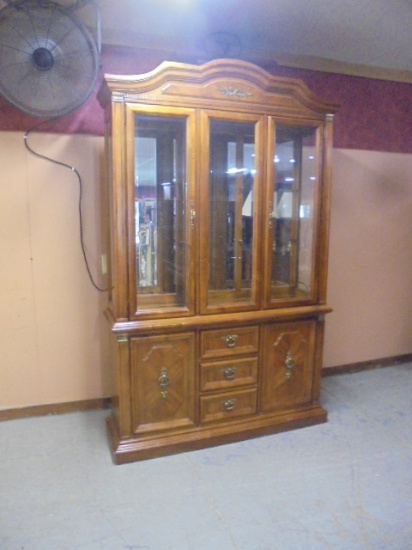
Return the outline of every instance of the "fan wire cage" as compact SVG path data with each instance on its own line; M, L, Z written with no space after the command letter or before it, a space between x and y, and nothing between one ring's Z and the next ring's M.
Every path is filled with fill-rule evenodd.
M70 113L87 101L95 86L100 71L99 51L90 32L71 10L49 0L16 0L0 10L0 92L9 102L22 111L35 116L45 118L52 118Z

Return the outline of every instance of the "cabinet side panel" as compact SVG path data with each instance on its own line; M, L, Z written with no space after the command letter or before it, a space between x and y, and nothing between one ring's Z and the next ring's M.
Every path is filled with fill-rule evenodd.
M331 188L332 172L333 131L332 121L333 115L327 117L324 129L323 158L323 165L322 169L323 177L320 204L321 209L320 214L320 221L319 228L320 232L319 265L318 292L318 303L322 304L326 303L329 247L330 217Z
M115 349L115 354L114 358L115 366L114 386L113 390L112 405L113 416L117 419L118 429L120 437L128 437L131 433L130 408L130 345L127 336L122 335L118 335L114 343Z
M111 191L111 221L112 243L112 256L111 267L113 288L114 314L116 319L128 319L128 305L127 284L128 278L127 245L128 241L127 234L127 219L125 215L127 211L127 200L125 166L124 123L124 108L122 103L113 102L112 107L112 134L111 147L112 163L110 193Z

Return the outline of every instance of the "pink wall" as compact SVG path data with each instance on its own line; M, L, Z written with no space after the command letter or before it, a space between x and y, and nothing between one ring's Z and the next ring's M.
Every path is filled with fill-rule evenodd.
M341 149L336 149L333 156L333 183L332 190L328 290L327 301L334 311L327 316L325 342L324 366L344 365L412 353L412 317L410 313L412 304L412 250L410 246L412 231L412 155Z
M94 289L88 278L80 246L78 209L79 187L77 179L72 171L33 156L25 150L22 132L0 132L0 351L0 409L92 399L108 395L105 379L108 368L108 357L104 335L103 296ZM102 137L55 134L32 134L31 143L36 150L77 167L83 178L83 226L86 251L96 282L103 286L107 282L100 271L101 238L99 205L100 199L99 182L102 178L103 150L104 146Z

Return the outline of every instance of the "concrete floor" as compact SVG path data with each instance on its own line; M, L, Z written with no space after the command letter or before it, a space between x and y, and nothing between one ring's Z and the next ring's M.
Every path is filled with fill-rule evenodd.
M96 411L11 421L0 423L0 550L338 550L412 550L412 365L408 364L353 374L329 377L322 380L322 402L330 414L327 424L204 450L120 466L113 466L108 448L104 421L107 411Z

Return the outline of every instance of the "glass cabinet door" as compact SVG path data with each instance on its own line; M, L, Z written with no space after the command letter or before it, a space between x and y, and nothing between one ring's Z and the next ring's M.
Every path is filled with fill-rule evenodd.
M266 252L268 257L266 277L267 306L273 305L273 301L284 300L306 301L314 299L314 274L316 249L315 244L316 197L319 185L319 137L320 129L312 126L302 127L274 124L272 119L269 134L269 150L267 207L268 235Z
M258 172L261 123L255 118L247 118L243 120L229 120L225 118L211 118L203 121L207 126L208 143L204 153L207 157L207 169L202 170L207 177L201 190L203 217L207 221L201 243L203 249L201 275L203 292L202 296L203 310L255 308L257 299L256 275L257 267L257 209L256 205L258 184L261 176Z
M134 181L133 211L134 259L132 263L135 269L131 287L136 289L135 312L156 312L156 310L174 310L189 311L193 306L191 275L191 261L188 256L188 249L192 238L191 233L188 181L192 168L188 159L188 143L191 138L192 127L189 122L192 116L154 115L136 111L133 115L133 153L134 165L132 170Z

